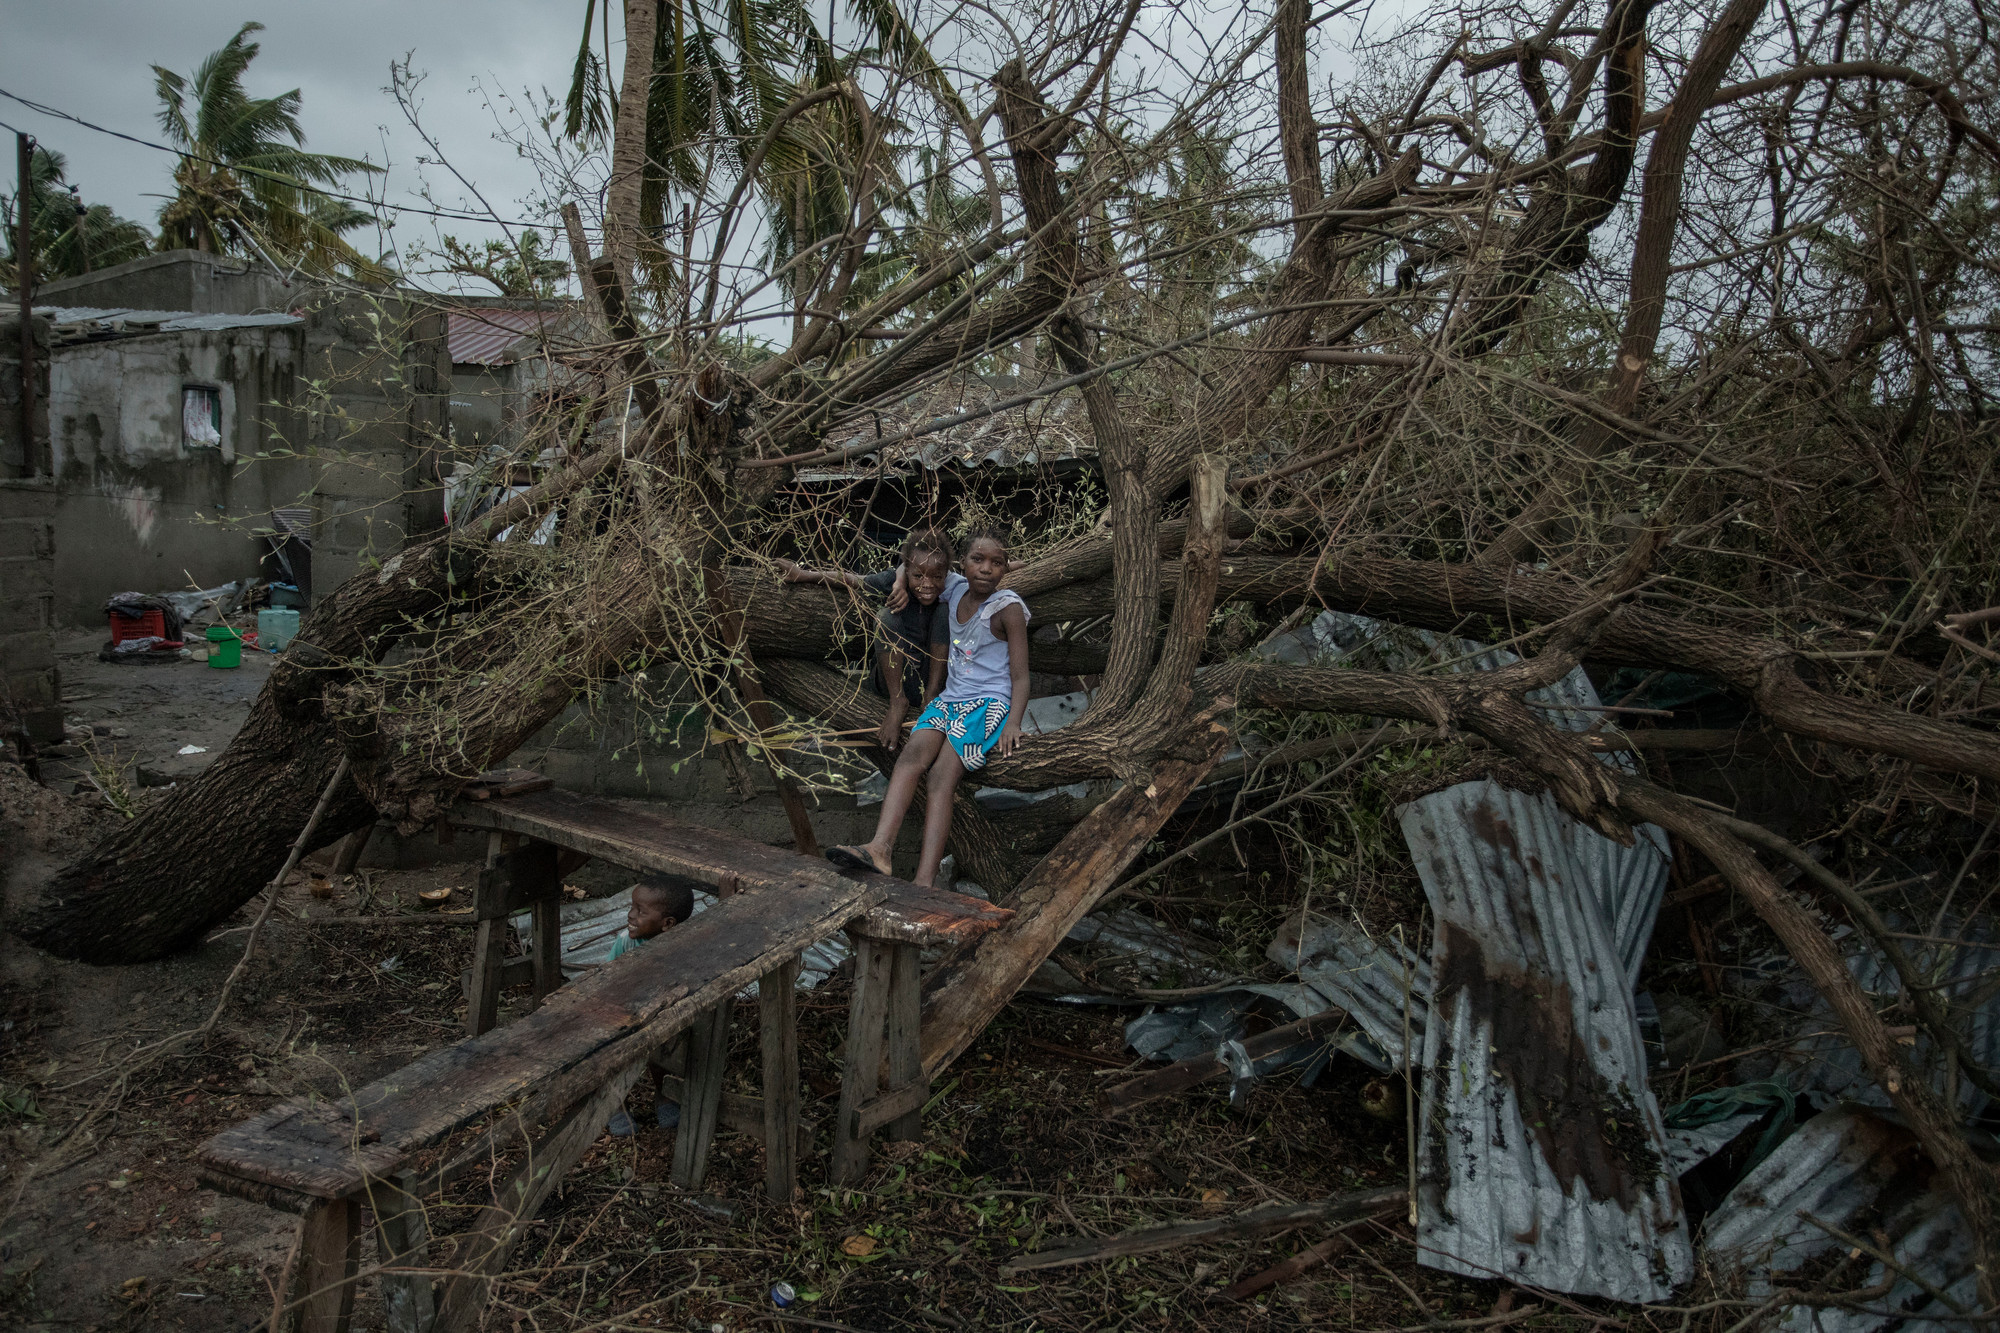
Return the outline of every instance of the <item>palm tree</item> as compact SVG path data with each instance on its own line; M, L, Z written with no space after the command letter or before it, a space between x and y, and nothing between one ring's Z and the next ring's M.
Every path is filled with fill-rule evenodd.
M182 154L174 175L175 193L160 212L160 248L189 248L216 253L257 253L327 275L342 271L377 280L384 271L348 245L341 234L371 220L367 214L314 188L338 186L349 174L381 171L368 161L308 152L299 118L302 99L299 89L268 98L252 98L243 88L243 75L261 48L247 38L263 26L251 21L186 77L154 65L162 128Z
M29 200L33 270L36 281L51 281L118 264L149 252L153 237L142 225L117 215L103 204L85 205L74 187L66 186L66 162L62 154L37 145L31 160ZM0 273L9 286L16 282L17 265L15 216L22 202L17 196L6 203L6 257Z
M708 174L701 156L720 133L726 151L744 152L795 96L840 82L864 58L891 63L962 118L967 113L946 75L902 15L895 0L845 0L849 13L876 38L877 48L840 60L809 12L806 0L658 0L652 34L652 62L638 219L644 233L658 236L666 225L665 204L670 191L697 192ZM852 204L828 154L838 142L854 148L856 129L847 105L837 102L791 123L772 145L758 174L775 232L773 255L779 265L814 242L845 229ZM591 49L598 0L586 0L585 23L566 104L566 132L581 143L610 139L615 93L609 79L609 0L604 8L603 57Z

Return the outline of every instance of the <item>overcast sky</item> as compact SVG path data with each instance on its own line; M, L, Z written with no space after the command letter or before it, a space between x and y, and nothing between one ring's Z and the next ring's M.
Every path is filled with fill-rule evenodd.
M427 183L435 200L447 207L479 206L448 173L418 162L427 152L385 90L391 61L412 53L414 68L430 73L423 89L425 124L498 212L512 218L537 184L536 172L496 135L494 113L483 93L545 88L561 96L575 55L584 5L560 0L340 0L336 3L246 0L0 0L0 89L75 113L107 127L159 143L153 63L187 74L249 19L266 25L245 83L252 95L267 96L297 88L303 95L302 121L312 150L387 162L386 199L417 204ZM63 153L85 198L152 226L172 175L172 156L47 116L0 97L0 120ZM406 213L396 234L403 243L429 239L429 221ZM474 222L438 223L464 239L498 234ZM13 160L10 143L4 161L11 195Z

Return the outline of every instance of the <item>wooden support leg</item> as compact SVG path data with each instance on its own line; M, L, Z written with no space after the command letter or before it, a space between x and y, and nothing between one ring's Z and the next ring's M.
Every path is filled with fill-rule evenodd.
M496 1025L506 927L504 913L500 908L503 882L499 868L504 852L504 834L493 832L488 835L486 859L475 895L475 906L478 918L474 959L467 990L466 1024L468 1037L481 1035Z
M852 936L855 960L854 986L846 1044L840 1106L835 1126L830 1176L834 1184L853 1184L866 1174L869 1154L868 1141L871 1131L862 1128L861 1109L876 1096L884 1041L892 960L890 944Z
M558 884L556 896L540 898L532 906L532 956L534 972L533 993L536 1007L562 984L561 957L560 889Z
M618 1073L594 1095L563 1117L543 1140L530 1149L528 1159L466 1232L455 1238L457 1249L448 1266L454 1271L438 1295L438 1313L430 1333L458 1333L475 1325L488 1299L490 1277L504 1270L509 1256L552 1188L601 1135L605 1121L647 1069L643 1060Z
M375 825L370 824L348 835L338 844L332 867L332 874L337 876L350 874L354 872L375 830Z
M697 1189L704 1179L709 1152L717 1122L729 1037L732 1001L725 999L703 1016L691 1029L688 1069L672 1168L671 1182L684 1189Z
M797 1134L800 1112L796 1010L796 984L801 962L795 957L766 973L759 981L759 1000L767 1196L778 1203L792 1203L797 1185Z
M378 1262L385 1270L399 1265L427 1267L428 1231L426 1215L419 1200L410 1192L415 1177L405 1173L390 1181L377 1181L368 1188L368 1204L373 1215ZM429 1333L435 1312L433 1281L428 1275L384 1271L379 1279L386 1333Z
M497 1023L498 1000L502 984L502 966L505 947L506 922L503 917L479 922L476 929L475 954L467 995L466 1023L468 1036L478 1036L492 1029Z
M355 1296L355 1276L359 1268L360 1204L354 1199L324 1200L305 1214L296 1277L291 1299L300 1303L293 1310L290 1327L296 1333L348 1333Z
M892 969L889 988L887 1029L889 1090L900 1092L921 1086L924 1100L928 1100L928 1082L922 1071L920 1032L921 1014L920 975L920 948L915 943L894 943ZM886 1124L891 1140L913 1140L921 1138L921 1104Z

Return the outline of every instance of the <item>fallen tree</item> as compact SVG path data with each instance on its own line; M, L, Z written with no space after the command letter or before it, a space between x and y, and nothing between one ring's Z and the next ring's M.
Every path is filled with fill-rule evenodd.
M1604 750L1666 753L1639 734L1579 739L1523 700L1576 667L1695 676L1756 717L1774 747L1877 783L1855 812L1919 767L1930 806L1977 811L2000 772L1991 701L1995 490L1990 466L1992 328L1963 313L2000 298L1987 73L1937 56L1944 34L1984 27L1953 0L1774 20L1753 0L1710 16L1640 0L1554 8L1530 31L1510 12L1454 12L1445 45L1413 26L1408 48L1332 101L1314 88L1310 53L1338 17L1293 0L1247 19L1170 95L1137 76L1131 44L1153 11L1135 0L1058 27L1038 18L1009 33L989 89L957 86L906 43L878 66L816 67L709 142L706 174L655 159L670 73L633 45L611 142L605 257L589 266L592 338L550 352L572 386L490 470L556 451L562 462L472 526L407 549L321 599L230 750L64 873L12 928L49 950L99 963L148 959L195 942L283 863L305 809L344 758L354 776L321 821L328 842L381 816L421 829L476 775L601 685L673 668L672 704L700 708L791 780L795 731L866 732L881 714L850 668L871 641L871 609L843 591L780 584L773 557L861 558L855 534L898 467L922 475L925 447L1005 422L1030 438L1060 411L1103 491L1082 501L1045 476L1015 508L1034 670L1092 677L1088 711L981 771L982 784L1032 791L1088 779L1116 783L1038 858L1023 857L969 799L959 802L953 847L1018 915L927 980L926 1068L949 1064L1076 922L1124 879L1246 728L1289 737L1254 762L1258 772L1324 759L1346 718L1407 720L1407 745L1463 737L1453 760L1537 785L1607 837L1658 822L1736 886L1806 971L1935 1161L1952 1173L1983 1254L1992 1254L1992 1182L1971 1165L1951 1112L1912 1077L1865 1000L1740 839L1682 796L1601 763ZM1490 672L1402 674L1271 659L1257 651L1328 610L1503 646L1521 660ZM791 341L760 355L737 331L788 316ZM557 539L539 548L490 540L554 513ZM769 250L761 272L739 264L748 232ZM955 499L923 517L956 525L975 507ZM186 855L227 837L230 860ZM1940 819L1938 858L1963 850Z

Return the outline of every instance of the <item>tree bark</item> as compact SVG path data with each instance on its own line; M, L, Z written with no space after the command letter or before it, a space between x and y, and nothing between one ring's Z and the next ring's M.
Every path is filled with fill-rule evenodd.
M10 927L23 939L60 956L98 965L148 961L191 947L253 896L282 866L304 817L340 761L341 746L321 702L322 691L379 658L411 627L432 619L450 604L477 605L506 550L439 537L405 552L378 571L354 576L315 606L287 653L279 659L238 735L195 781L179 785L55 877L39 903ZM373 824L377 812L354 785L343 784L320 824L312 850Z
M1119 716L1137 697L1151 668L1158 613L1157 509L1146 486L1144 450L1118 406L1110 383L1100 375L1080 389L1096 442L1108 492L1115 599L1104 677L1091 701L1090 712L1099 721ZM1000 115L1012 150L1018 187L1034 244L1030 263L1049 280L1073 291L1082 270L1074 214L1065 210L1054 162L1072 127L1050 122L1018 59L1010 62L995 80ZM1081 319L1060 306L1049 320L1049 335L1067 374L1078 375L1095 368Z
M641 246L641 203L646 167L647 124L657 37L657 0L624 0L626 49L616 117L606 198L605 241L625 309L631 310Z

